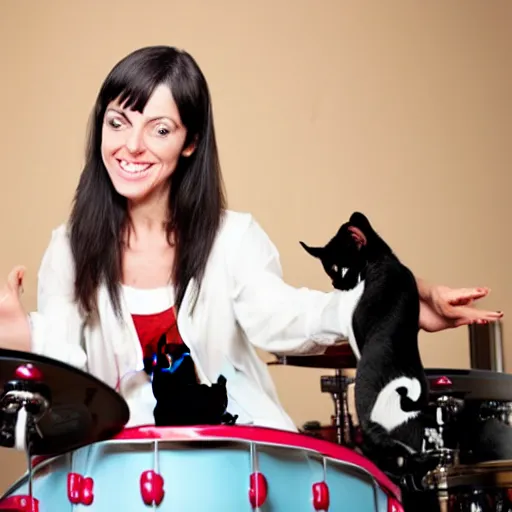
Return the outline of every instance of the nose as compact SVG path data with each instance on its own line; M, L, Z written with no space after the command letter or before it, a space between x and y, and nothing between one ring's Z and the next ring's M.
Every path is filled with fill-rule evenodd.
M144 144L142 135L142 131L134 127L130 131L128 137L126 141L126 147L130 153L135 154L142 152L144 148Z

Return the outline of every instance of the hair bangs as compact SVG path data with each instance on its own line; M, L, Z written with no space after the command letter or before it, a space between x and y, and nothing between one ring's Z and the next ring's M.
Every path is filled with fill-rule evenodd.
M138 62L122 61L114 68L105 83L101 96L104 110L111 101L118 101L121 106L142 113L149 99L154 91L158 86L166 81L167 70L156 59L146 59Z
M158 84L150 80L138 81L134 81L129 79L122 81L117 81L107 85L107 87L102 98L103 108L102 110L105 111L109 103L113 101L118 102L120 107L130 109L142 113L151 95Z

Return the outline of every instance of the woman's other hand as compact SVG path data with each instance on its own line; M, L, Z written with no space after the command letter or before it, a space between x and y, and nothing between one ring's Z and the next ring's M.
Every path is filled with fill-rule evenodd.
M5 285L0 290L0 348L26 351L30 351L30 340L31 336L28 318L21 303L21 296L23 289L23 280L25 271L24 267L18 266L13 269L9 274Z
M426 292L420 293L420 328L429 332L437 332L445 329L463 326L475 323L487 323L502 318L503 313L498 311L491 311L481 310L473 306L473 303L478 300L487 296L490 291L488 288L452 288L440 285L431 285Z

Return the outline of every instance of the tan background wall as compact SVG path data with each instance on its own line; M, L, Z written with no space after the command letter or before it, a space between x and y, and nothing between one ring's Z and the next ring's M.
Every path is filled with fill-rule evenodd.
M0 5L1 118L0 273L3 277L14 264L23 263L28 269L25 298L27 308L35 308L36 272L52 228L65 220L82 163L86 121L101 82L114 63L136 47L154 44L173 44L191 51L202 67L211 85L221 154L231 208L253 212L280 249L286 278L292 284L327 290L330 286L319 265L298 246L298 239L323 244L355 208L365 212L414 272L434 281L454 285L489 285L494 293L483 305L512 313L510 258L511 178L512 67L512 3L507 1L423 2L340 0L189 1L185 2L120 0L1 0ZM283 402L299 425L309 419L329 420L331 399L319 391L319 376L328 372L304 369L272 367ZM433 335L421 335L425 366L468 367L467 329ZM1 449L0 489L22 472L24 460L20 455ZM512 363L507 317L505 324L507 369Z

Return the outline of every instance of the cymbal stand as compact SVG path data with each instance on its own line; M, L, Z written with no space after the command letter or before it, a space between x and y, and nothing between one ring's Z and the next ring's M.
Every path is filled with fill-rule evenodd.
M334 404L335 427L337 443L341 445L352 446L354 442L352 434L353 426L348 408L348 386L355 381L354 379L343 375L341 369L335 369L335 376L321 376L321 391L331 394Z

